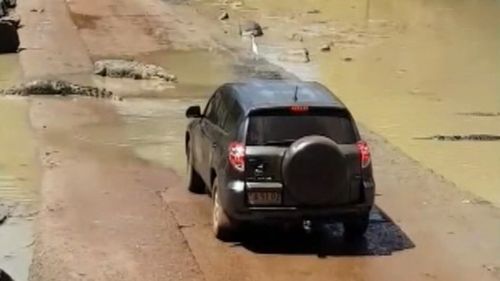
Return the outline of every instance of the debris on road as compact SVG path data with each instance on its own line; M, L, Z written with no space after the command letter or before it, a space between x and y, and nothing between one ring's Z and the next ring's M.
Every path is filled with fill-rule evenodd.
M243 6L243 2L239 1L235 1L237 2L233 2L231 5L232 8L234 9L238 9L242 7Z
M0 18L0 53L13 53L17 52L20 44L19 35L18 37L17 28L18 24L17 24L10 19Z
M313 10L308 10L307 13L310 14L317 14L321 13L321 11L317 9L311 9Z
M299 48L295 49L291 49L287 50L284 54L279 55L278 59L282 61L293 62L302 63L306 63L310 62L309 51L305 48Z
M20 25L20 18L18 15L11 13L10 9L14 8L17 4L15 0L0 0L0 53L14 53L18 51L20 43L20 41L17 30Z
M6 16L1 18L0 21L1 22L7 22L12 24L15 28L19 28L20 26L21 20L20 16L14 13L12 13Z
M304 39L302 35L298 33L293 33L288 36L288 39L292 41L296 41L303 42Z
M14 281L8 274L1 269L0 270L0 281Z
M8 209L6 208L1 205L0 206L0 225L1 225L8 219L9 215Z
M228 12L224 11L219 17L218 19L222 21L225 20L229 19L229 15Z
M40 9L36 9L34 8L30 10L31 12L36 13L44 13L45 11L46 10L42 8Z
M94 67L94 73L101 76L115 78L130 78L138 80L156 80L154 79L163 80L169 82L176 82L177 80L176 76L168 73L165 69L159 66L148 64L141 63L136 61L130 60L108 59L110 60L102 60L95 62Z
M256 37L263 36L264 34L261 25L255 21L249 20L239 25L239 32L241 36L252 36Z
M331 44L329 43L327 44L325 44L320 47L320 51L324 52L328 52L331 51Z
M62 96L75 95L86 96L100 98L112 98L114 94L110 91L92 86L84 86L60 80L36 80L26 83L10 88L4 90L0 90L0 95L13 95L22 96L45 95L58 95Z

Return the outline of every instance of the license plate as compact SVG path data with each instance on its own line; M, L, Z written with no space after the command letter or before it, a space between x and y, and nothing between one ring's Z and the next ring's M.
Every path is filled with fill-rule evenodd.
M250 204L255 205L277 205L281 204L282 200L281 192L279 191L252 191L248 193L248 200Z

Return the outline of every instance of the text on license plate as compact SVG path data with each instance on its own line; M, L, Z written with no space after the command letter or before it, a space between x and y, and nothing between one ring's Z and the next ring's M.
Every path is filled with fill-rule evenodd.
M248 193L248 203L254 205L276 205L281 204L282 200L282 196L280 191L252 191Z

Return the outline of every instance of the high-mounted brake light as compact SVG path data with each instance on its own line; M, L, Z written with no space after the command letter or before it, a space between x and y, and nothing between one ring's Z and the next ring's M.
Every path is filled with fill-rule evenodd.
M245 146L242 144L238 142L233 142L229 144L228 152L229 162L232 167L236 170L240 172L244 172L245 168Z
M291 106L290 109L291 112L294 113L304 113L309 111L309 107L307 106Z
M370 165L371 161L371 157L370 150L368 144L364 141L359 141L357 144L358 149L360 156L361 166L362 168L366 168Z

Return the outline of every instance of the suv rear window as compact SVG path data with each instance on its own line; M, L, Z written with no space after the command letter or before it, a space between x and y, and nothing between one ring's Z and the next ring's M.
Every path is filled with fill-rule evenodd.
M341 114L313 115L268 115L250 116L247 138L247 145L288 145L292 143L296 140L306 136L315 135L319 135L327 137L340 144L351 144L356 142L356 138L353 126L350 118Z

